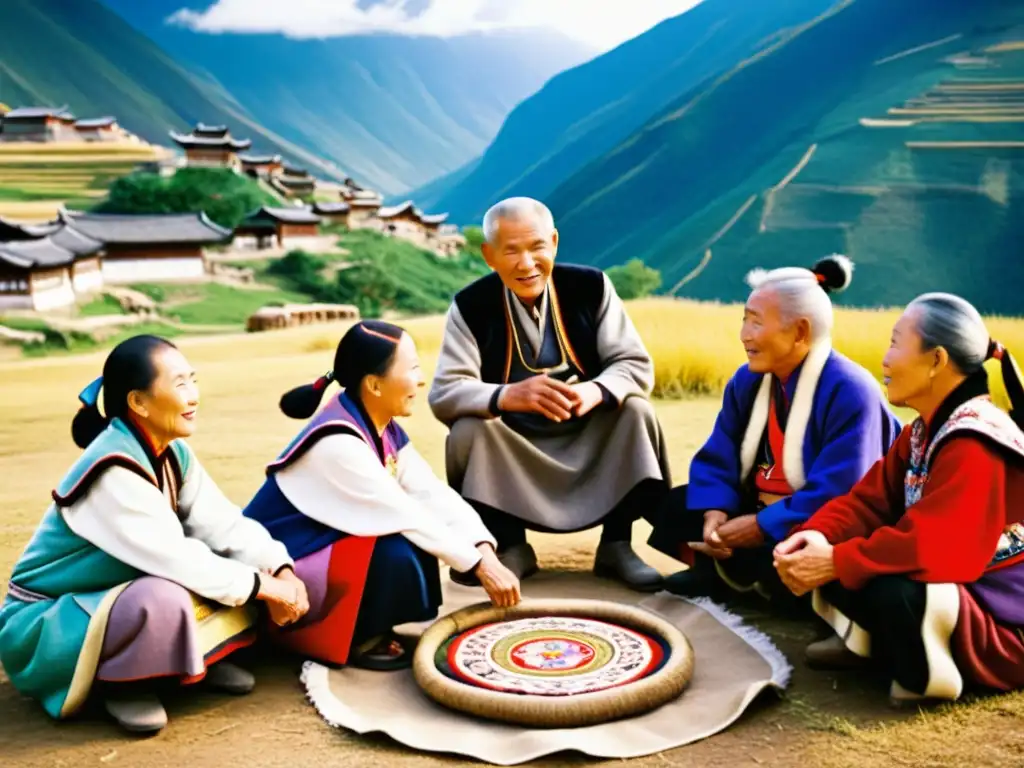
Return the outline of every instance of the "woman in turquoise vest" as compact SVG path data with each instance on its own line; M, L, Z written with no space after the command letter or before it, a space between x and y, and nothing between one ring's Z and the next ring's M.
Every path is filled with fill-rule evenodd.
M136 336L118 344L105 361L102 375L79 395L83 405L72 423L72 436L84 451L52 493L53 501L14 569L0 613L0 662L15 688L39 700L53 718L66 718L79 710L93 690L101 696L107 710L126 730L153 733L166 725L167 716L153 689L154 678L175 679L238 694L253 689L252 674L223 660L231 652L253 642L257 601L264 601L275 624L296 622L308 608L305 586L295 575L286 549L259 524L246 518L220 491L183 440L194 432L199 395L192 366L172 343L154 336Z

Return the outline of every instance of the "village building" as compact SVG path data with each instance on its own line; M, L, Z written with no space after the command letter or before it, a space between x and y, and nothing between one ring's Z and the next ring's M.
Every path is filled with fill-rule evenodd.
M307 170L286 164L284 164L280 172L272 178L272 185L282 194L290 198L307 198L314 194L316 187L316 180Z
M102 269L102 258L104 254L104 244L66 225L62 225L47 238L56 245L72 253L75 257L70 269L72 287L77 297L87 296L103 290L104 284Z
M415 207L412 201L406 201L398 205L379 208L376 215L381 225L381 229L384 233L402 238L418 244L425 244L426 238L426 233L421 220L419 211Z
M74 128L75 118L68 112L66 106L61 108L38 107L21 107L10 110L4 115L0 124L0 142L40 142L79 141L78 135Z
M243 173L255 178L265 178L281 172L283 167L282 163L282 159L280 155L257 155L245 154L238 157Z
M71 251L56 245L49 237L36 240L0 243L0 309L21 309L45 312L74 305L76 300L71 271L76 257Z
M128 135L117 123L115 118L111 116L77 120L73 126L79 139L86 142L119 141L127 139Z
M264 206L250 214L235 230L235 237L240 239L239 245L243 246L247 244L242 238L252 238L257 249L277 247L301 247L307 239L319 237L319 227L321 217L308 208L279 208Z
M322 218L323 223L348 227L348 222L351 209L349 203L343 202L315 202L312 208L313 212Z
M346 201L350 208L348 223L349 229L379 228L377 214L381 207L382 199L375 194L353 197Z
M200 123L188 134L180 134L174 131L169 132L171 138L185 151L187 164L191 166L240 168L238 153L249 148L252 142L248 139L240 140L232 137L227 126L210 126Z
M39 239L60 229L62 225L59 221L35 224L22 223L0 217L0 243Z
M61 211L61 220L75 231L103 244L102 277L105 284L127 284L151 281L195 280L203 278L207 271L204 248L228 244L232 238L231 231L214 223L203 213L163 214L97 214L72 211Z

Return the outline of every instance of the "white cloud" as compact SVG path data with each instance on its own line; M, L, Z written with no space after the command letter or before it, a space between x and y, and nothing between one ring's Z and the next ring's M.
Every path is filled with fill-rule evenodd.
M294 37L325 37L383 32L446 37L474 32L519 28L545 28L558 31L601 50L606 50L642 33L666 18L680 14L697 4L701 0L426 0L276 0L218 0L205 11L180 10L170 20L201 32L279 33Z

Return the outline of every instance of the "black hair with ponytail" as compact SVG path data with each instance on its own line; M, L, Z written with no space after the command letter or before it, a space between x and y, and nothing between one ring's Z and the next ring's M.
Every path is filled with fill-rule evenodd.
M999 361L1003 380L1010 403L1009 417L1024 431L1024 382L1016 362L1008 350L995 340L990 338L986 359L994 359Z
M359 400L359 388L364 378L369 375L384 376L391 367L404 330L393 324L377 320L363 320L352 326L340 340L334 358L333 370L322 376L315 383L299 386L281 396L280 409L285 415L297 419L308 419L317 411L325 390L334 380L355 399Z
M79 397L83 405L72 420L71 431L74 442L83 449L93 442L115 417L126 419L128 411L128 396L133 391L149 391L158 374L155 359L156 353L168 348L176 349L174 344L161 337L149 335L138 335L122 341L111 351L105 361L101 378L91 383ZM103 412L99 407L99 395L102 390Z

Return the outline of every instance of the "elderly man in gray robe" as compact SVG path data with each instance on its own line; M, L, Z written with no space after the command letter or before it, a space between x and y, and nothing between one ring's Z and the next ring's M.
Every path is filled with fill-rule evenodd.
M595 574L618 580L641 592L660 589L662 577L631 549L632 523L664 497L671 485L662 432L648 397L653 385L653 363L612 284L600 269L554 264L559 240L551 212L542 203L528 198L510 198L490 208L484 219L483 256L493 272L458 292L450 309L429 403L436 417L451 428L446 445L447 482L475 508L497 541L499 558L522 579L537 572L537 555L526 539L526 529L551 533L574 532L602 525L602 532L594 563ZM474 585L473 575L452 572L454 582Z

